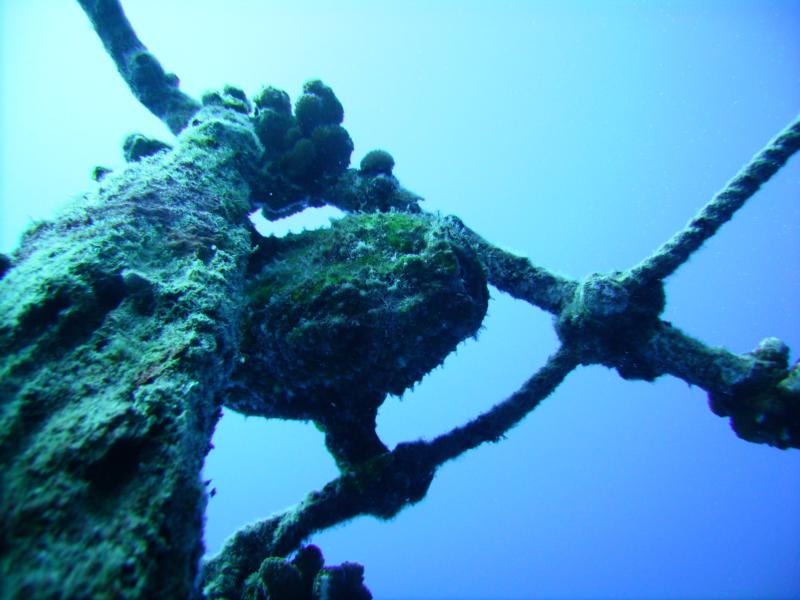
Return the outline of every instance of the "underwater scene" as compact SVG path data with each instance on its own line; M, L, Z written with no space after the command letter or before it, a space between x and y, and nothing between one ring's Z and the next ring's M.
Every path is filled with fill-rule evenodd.
M0 598L174 598L302 600L798 599L800 588L800 157L800 8L795 0L621 1L161 0L0 0Z

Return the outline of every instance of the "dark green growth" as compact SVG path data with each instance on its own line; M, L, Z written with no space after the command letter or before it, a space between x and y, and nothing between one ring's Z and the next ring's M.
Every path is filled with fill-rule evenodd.
M453 242L437 217L390 213L351 215L333 223L332 228L266 241L269 246L258 258L258 273L251 280L242 349L245 360L235 379L229 404L245 413L293 419L314 419L328 434L329 448L336 435L362 431L366 435L374 429L375 412L387 394L399 395L440 364L458 343L477 332L487 308L488 295L484 271L472 251ZM385 449L376 439L372 445L330 448L344 462L361 460Z
M360 162L360 171L365 174L372 175L382 174L387 175L391 175L395 164L393 157L386 151L378 149L368 152Z
M292 114L288 95L283 91L270 87L264 88L254 99L256 110L253 123L256 132L264 148L264 159L261 169L261 194L265 197L265 201L273 210L292 205L310 193L316 193L332 183L347 169L354 146L347 131L340 125L344 116L343 107L331 89L320 81L315 80L304 84L304 92L297 100Z
M113 172L112 169L99 165L94 168L92 174L92 179L97 182L101 181L108 175Z
M757 443L766 443L784 449L800 446L800 361L789 368L789 347L776 338L767 338L760 343L756 349L744 355L752 359L752 367L746 378L733 379L733 384L727 392L717 391L709 393L709 405L717 416L730 417L732 427L740 438Z
M11 267L12 263L10 257L4 254L0 253L0 279L2 279Z
M244 585L243 600L371 600L372 596L363 583L364 566L354 563L346 562L339 566L324 567L324 560L321 552L317 546L310 545L299 549L295 557L290 561L280 557L268 557L261 564L259 569L247 578Z
M171 149L170 145L156 139L147 137L137 133L128 135L123 143L123 152L125 160L129 163L138 161L147 156L151 156L158 152Z
M574 281L490 244L456 218L424 214L417 196L399 185L391 155L379 149L366 154L358 169L348 168L353 145L341 124L345 112L331 89L319 81L308 82L293 108L287 93L267 87L250 102L242 90L231 86L205 95L201 104L178 89L178 77L165 71L134 33L117 0L79 0L132 93L177 135L173 148L139 135L127 139L128 166L114 173L98 167L94 189L53 221L32 224L11 258L0 258L0 598L159 598L223 600L369 600L361 566L350 563L326 568L317 547L301 547L310 535L364 514L387 519L424 498L439 466L483 444L497 442L556 389L580 363L612 366L625 378L650 380L670 374L707 391L715 413L729 417L738 436L782 448L800 448L800 363L789 366L787 345L772 337L742 356L705 345L659 317L664 307L663 281L685 263L800 147L800 118L779 134L680 231L633 268ZM402 442L389 451L374 432L377 410L388 394L403 394L479 328L487 308L487 284L553 314L561 346L517 391L482 414L428 441ZM219 554L201 564L203 518L208 492L199 477L222 406L251 415L312 421L325 432L326 445L340 467L341 474L288 510L237 530ZM351 213L328 229L280 238L258 236L248 217L255 209L274 219L323 204Z
M645 343L653 334L658 324L658 317L665 307L665 296L662 283L657 281L641 285L636 281L629 281L621 271L608 274L594 273L579 283L570 302L566 304L557 316L555 327L562 343L572 346L580 357L583 364L601 364L616 369L622 377L629 379L643 379L652 382L660 373L630 349Z
M216 91L210 91L205 93L202 98L202 104L205 106L215 106L232 110L245 115L249 115L252 111L252 106L246 95L241 89L234 86L226 85L221 93Z

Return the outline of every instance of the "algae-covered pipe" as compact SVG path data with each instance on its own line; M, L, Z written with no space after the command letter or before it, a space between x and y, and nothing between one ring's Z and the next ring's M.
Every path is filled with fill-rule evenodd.
M237 345L237 322L246 263L250 250L249 189L241 170L259 149L246 118L231 110L207 109L196 115L196 124L179 136L176 146L129 165L122 173L107 175L94 190L54 220L29 229L12 259L12 267L0 282L0 463L0 598L186 598L193 594L202 547L202 524L207 495L199 475L219 411L216 393L231 368Z

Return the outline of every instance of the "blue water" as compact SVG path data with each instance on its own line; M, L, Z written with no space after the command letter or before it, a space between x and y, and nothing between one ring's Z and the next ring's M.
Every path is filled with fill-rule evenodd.
M232 82L252 94L265 82L297 95L304 80L319 77L331 85L346 108L345 124L355 143L354 162L375 146L392 152L400 181L427 198L425 208L455 214L493 242L569 277L628 267L644 257L685 223L765 142L800 112L800 2L615 2L543 3L517 1L261 2L240 0L127 2L125 9L141 37L191 95ZM596 367L579 369L502 443L473 451L441 469L425 500L386 524L367 517L314 537L330 562L363 562L368 586L379 599L602 598L800 598L800 455L743 442L707 408L704 392L669 377L652 384L622 381L614 372ZM133 100L75 2L0 0L0 52L2 68L0 139L0 251L9 252L28 220L51 216L57 206L88 187L94 165L120 166L119 146L126 132L139 131L169 140L167 129ZM783 338L797 360L800 341L800 160L797 156L721 232L668 281L666 319L708 343L745 353L767 335ZM401 400L389 398L379 414L379 433L387 444L435 435L478 414L514 391L557 346L549 316L494 291L485 329ZM317 429L300 423L264 422L225 413L205 469L218 493L210 500L206 538L211 553L240 525L293 504L337 474Z

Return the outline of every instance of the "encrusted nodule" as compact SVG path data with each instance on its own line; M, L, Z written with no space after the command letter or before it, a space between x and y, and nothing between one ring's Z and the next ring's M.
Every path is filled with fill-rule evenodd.
M351 215L333 223L333 227L268 241L275 247L248 290L250 298L242 347L246 355L247 387L258 390L265 404L259 408L249 406L247 412L287 418L315 418L336 404L365 402L375 408L387 394L400 394L440 363L464 339L477 333L487 308L488 294L484 270L472 251L453 242L437 217L392 213Z

